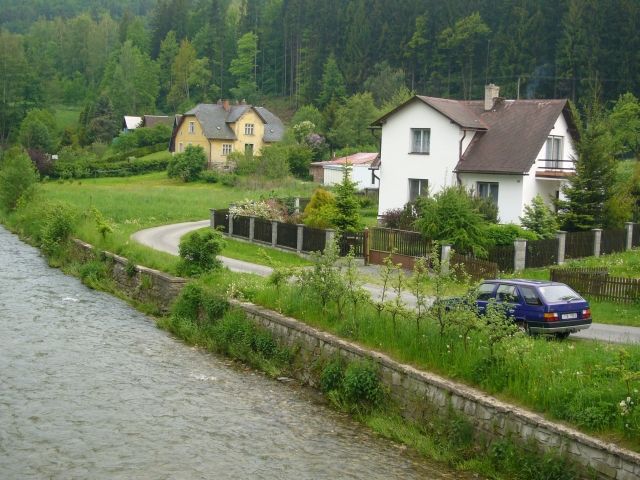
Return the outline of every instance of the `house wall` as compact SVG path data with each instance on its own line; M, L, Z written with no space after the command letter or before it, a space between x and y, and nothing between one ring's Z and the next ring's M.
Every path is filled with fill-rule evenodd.
M195 116L186 116L182 122L176 134L174 149L175 147L174 153L178 153L185 150L188 145L202 146L209 162L211 159L209 141L204 135L201 125ZM193 120L195 128L194 133L189 133L189 123Z
M431 194L436 193L445 186L454 185L458 182L453 172L459 158L459 146L464 132L446 117L425 104L415 101L397 112L387 119L382 128L381 153L379 215L392 208L401 208L409 199L409 178L428 179ZM411 128L430 128L430 154L411 154ZM465 139L465 143L469 142L472 136L469 131Z
M499 219L501 223L520 223L519 218L523 213L523 206L524 186L528 181L531 176L465 173L459 175L462 183L466 187L477 191L476 182L496 182L499 184L498 191L498 199Z
M375 180L372 184L372 176L368 165L356 165L351 167L350 180L357 183L358 190L371 189L378 188L379 181ZM324 185L334 185L342 182L343 174L343 165L329 165L324 167Z
M235 132L237 140L234 142L233 151L237 151L244 152L245 146L247 144L254 144L253 153L258 156L264 144L263 140L264 136L264 130L265 126L261 118L254 111L250 109L237 120L231 127ZM253 135L245 135L245 124L254 124L254 131Z

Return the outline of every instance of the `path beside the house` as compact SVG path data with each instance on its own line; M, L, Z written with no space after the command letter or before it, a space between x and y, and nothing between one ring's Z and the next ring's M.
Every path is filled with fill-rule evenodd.
M181 237L190 232L208 226L209 220L190 222L168 225L142 230L133 234L132 239L146 246L174 255L178 255L178 247ZM640 343L640 327L621 326L593 323L591 328L572 335L571 337L619 343ZM268 276L273 270L269 267L255 264L222 256L217 256L230 271L245 273L250 273L262 276ZM380 299L382 292L382 287L372 284L365 284L364 288L376 299ZM405 293L402 298L408 306L415 307L415 297L409 293ZM362 267L364 271L371 275L371 267ZM387 292L388 297L393 298L392 292Z

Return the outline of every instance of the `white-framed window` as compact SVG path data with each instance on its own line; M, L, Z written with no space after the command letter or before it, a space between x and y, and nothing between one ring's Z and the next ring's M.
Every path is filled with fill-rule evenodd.
M482 198L488 198L492 200L496 204L498 203L499 183L497 182L477 182L476 186L477 188L477 195Z
M254 133L254 124L253 124L248 123L244 125L244 131L245 135L253 135Z
M195 132L195 122L190 120L188 128L188 132L191 134L194 134Z
M409 202L415 201L418 197L423 196L428 196L428 179L409 179Z
M223 144L222 147L222 155L225 156L229 155L232 151L232 144Z
M245 144L245 154L248 155L253 155L254 147L254 145L252 144Z
M410 152L412 153L429 154L430 150L430 129L423 129L411 128L411 148Z
M549 136L546 143L546 153L547 167L554 168L558 168L562 167L563 147L563 137L559 136Z

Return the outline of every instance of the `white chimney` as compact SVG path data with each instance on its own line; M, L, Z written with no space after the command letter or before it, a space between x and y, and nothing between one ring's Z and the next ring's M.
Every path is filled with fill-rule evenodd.
M485 85L485 93L484 110L489 111L493 109L495 99L499 97L499 89L501 88L493 84Z

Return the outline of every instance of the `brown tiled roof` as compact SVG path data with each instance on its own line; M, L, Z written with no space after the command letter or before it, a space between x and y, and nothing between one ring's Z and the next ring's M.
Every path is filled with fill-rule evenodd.
M162 124L170 126L174 123L174 116L166 116L148 115L144 115L142 121L142 126L144 127L151 128L159 124Z
M456 168L457 173L466 172L520 174L529 172L556 121L560 114L564 113L570 129L574 126L568 106L567 100L498 100L491 111L484 111L484 101L461 101L469 110L473 111L488 128L486 131L476 133L474 138L466 150Z

